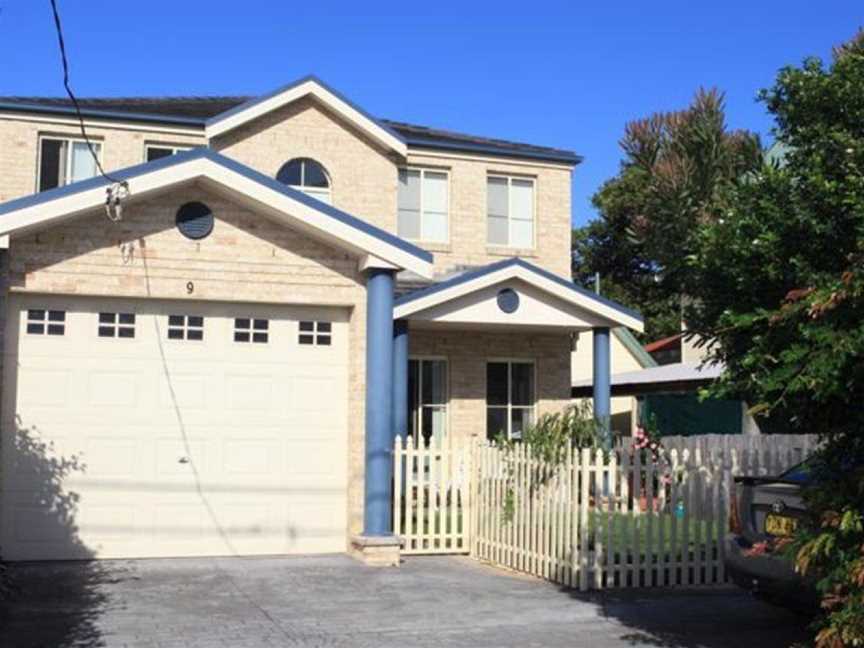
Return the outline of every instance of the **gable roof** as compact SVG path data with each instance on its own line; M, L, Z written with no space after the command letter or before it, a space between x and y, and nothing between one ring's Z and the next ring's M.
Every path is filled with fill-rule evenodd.
M251 99L245 102L206 120L205 125L206 136L210 139L228 132L264 115L305 97L311 96L356 127L384 147L394 151L404 157L407 155L407 145L402 137L370 115L342 95L313 76L307 76L263 96Z
M205 129L207 121L250 102L258 101L255 97L239 96L107 97L79 98L79 104L85 117L93 119L121 120ZM434 150L442 150L496 156L506 156L576 165L584 159L572 151L412 124L401 121L380 118L375 120L378 124L394 133L410 147ZM75 114L71 101L64 97L41 97L8 96L0 98L0 111L20 111L71 116Z
M580 287L568 280L519 258L514 257L463 273L444 281L402 296L395 301L394 318L403 318L488 286L512 279L518 279L609 321L611 326L623 326L643 331L644 323L641 314L604 297Z
M369 255L389 265L410 270L428 278L433 274L432 255L394 235L287 186L270 177L206 148L201 147L150 162L112 172L112 177L129 183L130 196L132 200L141 195L182 183L199 180L229 191L240 199L306 233L352 251L359 256ZM0 236L21 232L61 219L91 211L105 204L105 189L112 183L100 176L0 204Z
M622 344L640 365L643 368L658 367L657 361L646 350L629 330L625 328L617 328L612 331L615 336Z

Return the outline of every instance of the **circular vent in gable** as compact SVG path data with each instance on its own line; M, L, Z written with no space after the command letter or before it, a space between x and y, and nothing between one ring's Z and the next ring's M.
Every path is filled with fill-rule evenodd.
M176 216L176 225L180 232L189 239L198 240L205 238L212 232L214 225L214 217L212 212L208 206L200 202L187 202L178 209Z

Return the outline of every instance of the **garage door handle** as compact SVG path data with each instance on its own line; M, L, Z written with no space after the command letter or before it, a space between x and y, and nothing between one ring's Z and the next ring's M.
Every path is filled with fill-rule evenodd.
M184 456L185 457L181 457L178 459L178 463L182 464L186 464L189 463L189 458Z

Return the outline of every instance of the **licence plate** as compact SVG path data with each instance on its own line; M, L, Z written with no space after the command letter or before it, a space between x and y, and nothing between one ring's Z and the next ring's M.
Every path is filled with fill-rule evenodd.
M765 521L765 533L777 536L788 536L793 534L797 527L797 520L791 517L772 514L767 514Z

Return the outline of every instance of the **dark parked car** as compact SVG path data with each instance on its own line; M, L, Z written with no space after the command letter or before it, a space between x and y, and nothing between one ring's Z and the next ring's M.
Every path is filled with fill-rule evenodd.
M794 571L793 564L789 558L773 550L778 540L793 535L806 514L800 490L812 479L812 467L806 461L791 468L777 477L736 477L731 510L730 531L726 539L725 563L728 573L736 584L771 602L796 607L816 605L817 595L812 581L806 580Z

